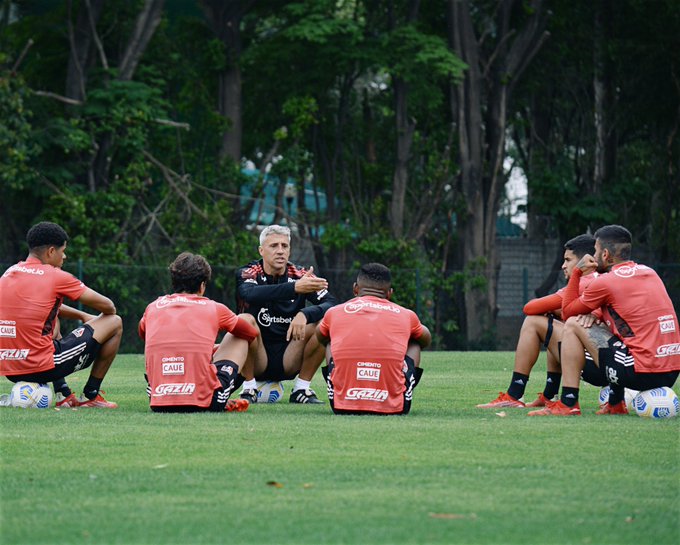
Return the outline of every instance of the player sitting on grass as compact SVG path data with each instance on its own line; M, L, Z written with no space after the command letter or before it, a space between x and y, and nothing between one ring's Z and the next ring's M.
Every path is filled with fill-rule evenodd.
M289 401L293 403L312 404L323 403L310 388L312 378L324 359L324 349L319 344L314 334L316 324L338 300L328 291L328 282L323 278L315 276L312 268L306 270L288 261L290 254L290 228L272 224L261 231L259 251L262 259L250 263L236 271L238 311L250 313L255 319L261 335L251 348L243 375L245 379L241 396L252 403L257 401L257 380L268 381L278 381L296 378Z
M151 410L155 412L246 411L249 403L244 399L230 400L230 396L239 386L239 371L245 361L249 344L259 335L251 316L237 316L224 305L203 296L211 274L211 267L202 256L184 252L179 255L169 267L173 293L159 298L148 305L139 324L139 334L145 341L146 376ZM228 331L216 349L214 345L219 331Z
M32 226L27 235L29 254L26 260L9 268L0 279L0 324L7 326L7 332L0 336L0 373L13 382L25 381L42 383L53 382L66 388L57 392L57 397L65 391L57 403L61 407L104 408L117 408L116 403L106 401L100 393L100 387L117 353L122 335L122 322L111 300L84 285L81 281L61 269L64 261L68 237L62 226L49 222L42 222ZM77 301L101 313L62 338L52 338L57 316L64 297ZM63 379L74 372L91 366L92 370L79 399L71 392Z
M542 407L552 402L559 391L561 378L560 355L559 345L561 340L564 324L560 321L562 300L564 287L553 294L529 301L524 308L526 316L521 329L516 349L514 369L507 392L501 392L498 398L488 403L477 405L478 408L524 407ZM592 235L582 234L566 242L564 246L564 260L561 268L568 281L577 263L584 255L594 252L595 239ZM536 400L526 405L522 399L531 371L537 360L542 346L547 349L547 375L545 387ZM591 362L584 371L584 379L593 384L603 386L607 383ZM581 292L596 275L582 277L579 288Z
M420 359L421 351L431 343L431 335L427 327L422 324L414 312L389 301L392 294L390 270L382 264L370 263L361 267L353 288L355 298L330 309L319 324L316 333L320 343L327 346L327 366L322 370L328 386L328 395L332 410L337 414L407 414L410 410L413 392L421 377Z
M608 401L596 414L627 414L624 389L647 390L663 386L672 387L680 372L680 330L676 312L662 281L653 269L630 260L632 241L631 233L620 225L608 225L595 232L595 254L583 256L575 268L563 295L562 315L566 320L561 347L563 382L560 400L541 410L529 412L529 416L561 416L580 415L579 396L579 378L585 363L584 348L592 355L594 363L606 376L611 389ZM590 283L579 296L580 277L594 271L602 273ZM584 320L582 316L601 308L604 324L597 324Z

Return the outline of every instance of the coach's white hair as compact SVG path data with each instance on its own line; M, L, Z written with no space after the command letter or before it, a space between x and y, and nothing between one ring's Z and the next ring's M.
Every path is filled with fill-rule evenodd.
M265 241L268 236L273 235L283 235L288 237L289 244L291 239L290 230L288 227L279 225L271 225L264 228L260 234L259 241L261 246L263 246Z

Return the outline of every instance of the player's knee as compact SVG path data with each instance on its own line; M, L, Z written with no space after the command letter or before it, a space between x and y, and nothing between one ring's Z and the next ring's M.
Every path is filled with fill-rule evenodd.
M242 313L238 315L238 317L246 322L250 325L258 329L259 331L259 327L255 319L251 314L247 313Z

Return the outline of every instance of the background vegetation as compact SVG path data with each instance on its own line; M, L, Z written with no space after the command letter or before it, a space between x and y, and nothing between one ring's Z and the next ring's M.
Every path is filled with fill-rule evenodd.
M97 263L105 273L87 280L124 308L135 304L144 267L165 266L178 252L187 249L204 254L215 266L234 267L252 258L257 238L245 226L259 223L256 201L238 197L245 188L254 196L273 184L278 208L273 221L288 221L311 249L321 271L342 271L334 281L342 284L356 262L375 258L401 271L419 268L423 277L403 276L399 302L413 304L416 279L429 296L423 319L435 326L439 348L480 347L493 332L496 316L496 220L506 205L505 188L512 167L521 169L529 184L527 237L565 239L612 221L626 225L650 252L652 264L679 261L680 116L680 11L677 0L465 0L62 0L0 0L0 262L12 263L25 256L24 235L33 222L46 219L62 223L72 236L69 258ZM317 203L325 195L325 210L301 198L306 183ZM216 287L228 291L228 272ZM255 176L242 173L245 166L254 167ZM298 191L285 192L289 179Z

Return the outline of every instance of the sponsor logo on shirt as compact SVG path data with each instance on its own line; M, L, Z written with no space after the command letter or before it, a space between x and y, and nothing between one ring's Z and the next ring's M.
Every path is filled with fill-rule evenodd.
M41 269L36 269L20 265L14 265L8 269L3 275L4 276L8 275L9 273L14 271L28 274L37 275L44 275L45 271Z
M4 320L0 320L0 337L11 338L16 338L16 322L12 321Z
M208 303L208 301L204 299L190 299L185 297L179 296L163 296L156 301L156 307L161 309L174 304L186 303L206 306Z
M2 349L0 352L0 360L24 360L28 358L31 349Z
M350 388L347 392L345 398L347 400L363 400L381 402L381 403L387 400L388 396L388 392L386 390L370 388Z
M359 367L356 369L357 373L356 374L357 380L375 381L379 381L381 369Z
M184 362L178 362L174 363L162 363L162 375L184 375Z
M365 301L361 299L356 299L345 304L343 309L346 313L351 314L358 312L366 308L377 310L384 310L398 314L401 312L399 308L389 303L378 303L371 301Z
M666 315L658 318L660 330L661 335L662 334L674 332L676 331L675 321L673 315Z
M166 384L162 384L156 387L154 391L154 397L170 396L179 395L192 395L195 390L195 383L170 383Z
M259 324L265 327L270 327L272 323L281 324L290 324L293 318L291 317L286 318L279 316L270 316L268 308L262 308L258 313L257 320Z
M673 344L668 344L657 347L656 356L657 358L666 357L680 355L680 343L671 343Z
M634 266L630 266L626 265L613 269L614 275L624 278L628 278L634 276L638 270L645 270L650 268L644 265L636 264Z

